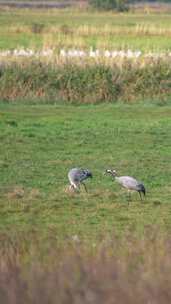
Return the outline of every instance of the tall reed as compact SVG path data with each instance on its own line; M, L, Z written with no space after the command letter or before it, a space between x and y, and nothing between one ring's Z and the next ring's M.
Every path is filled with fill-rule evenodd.
M146 98L156 99L164 99L171 93L171 64L170 59L154 59L148 58L139 60L115 59L89 59L85 60L79 59L72 60L62 59L56 57L52 60L44 59L40 60L36 59L18 60L17 59L12 62L5 62L1 64L0 73L0 92L1 100L10 101L21 100L21 102L27 101L38 102L47 102L54 103L60 101L81 103L115 102L120 101L131 102Z

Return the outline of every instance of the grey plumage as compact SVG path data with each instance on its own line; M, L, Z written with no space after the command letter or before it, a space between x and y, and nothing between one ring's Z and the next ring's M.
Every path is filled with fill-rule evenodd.
M85 183L84 185L84 180L86 180L88 178L92 178L92 174L89 170L80 168L74 168L70 170L68 174L68 178L70 183L70 189L79 190L79 189L81 185L81 183L84 187L87 193L87 189Z
M109 169L107 170L106 170L105 174L110 174L120 185L128 190L129 194L130 194L131 191L137 191L139 194L142 201L142 199L141 192L145 197L146 191L144 185L140 182L135 179L135 178L128 176L122 176L118 177L116 171L114 170Z

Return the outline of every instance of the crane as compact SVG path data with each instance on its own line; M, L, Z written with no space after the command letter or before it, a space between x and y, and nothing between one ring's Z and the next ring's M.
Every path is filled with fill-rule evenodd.
M85 184L84 181L85 180L89 178L92 178L92 173L87 169L77 168L72 168L69 172L68 174L68 178L70 183L70 189L79 190L80 186L83 185L85 189L85 190L87 193L87 189Z
M131 198L131 191L137 191L139 193L141 201L142 201L142 192L145 197L146 192L145 188L143 184L144 183L142 183L138 181L134 178L130 176L122 176L118 177L117 174L116 170L112 169L106 169L105 174L105 175L108 174L112 176L121 186L127 189L129 194L129 198Z

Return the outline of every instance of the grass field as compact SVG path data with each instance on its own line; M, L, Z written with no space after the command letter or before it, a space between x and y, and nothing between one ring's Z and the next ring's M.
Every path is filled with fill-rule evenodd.
M170 162L171 144L170 140L171 124L171 108L167 106L162 106L139 104L132 106L125 105L73 106L30 106L0 104L0 136L1 140L0 153L0 224L1 234L5 233L7 237L14 238L21 233L27 235L27 239L34 232L39 239L52 235L57 241L61 242L76 235L83 240L97 243L99 237L104 235L123 234L128 230L142 236L147 226L156 226L163 232L169 230L171 226L171 208L170 204L171 188L171 167ZM103 177L103 171L110 166L116 168L120 175L131 175L144 182L147 189L147 196L145 201L141 203L137 193L133 194L132 201L129 206L125 192L120 186L113 182L110 177ZM86 183L89 190L87 195L83 190L80 194L72 195L65 191L68 184L67 175L69 169L76 166L86 167L93 171L94 178Z
M10 49L24 47L36 49L51 47L58 51L62 48L75 48L88 49L91 47L99 49L130 49L134 50L138 49L144 51L166 51L171 50L170 42L171 32L171 21L170 14L117 14L109 12L105 13L68 9L59 10L47 10L9 9L0 11L0 49Z

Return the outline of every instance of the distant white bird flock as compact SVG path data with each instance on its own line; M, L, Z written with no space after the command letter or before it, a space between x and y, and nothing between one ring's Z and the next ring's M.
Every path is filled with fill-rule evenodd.
M46 50L37 51L30 49L26 49L22 48L20 49L8 50L0 51L0 57L48 57L53 55L53 49L44 49Z
M129 200L131 200L131 192L134 191L138 192L141 200L142 202L142 194L143 194L145 198L146 191L145 187L143 183L130 176L122 176L118 177L117 174L116 170L112 169L105 169L107 170L103 173L106 175L108 174L112 176L120 185L126 189L127 189L129 196ZM78 191L80 190L80 186L83 185L85 189L86 193L87 191L87 189L85 184L84 181L89 178L92 178L92 172L87 169L78 168L74 168L70 170L68 174L68 178L70 183L70 190Z
M61 57L70 58L88 57L93 58L101 58L99 57L105 58L103 57L110 58L114 58L118 57L123 58L137 58L141 56L143 52L139 51L125 50L113 50L111 51L107 50L101 51L97 49L95 50L94 51L91 47L89 51L85 51L76 49L64 50L65 49L60 50L60 55Z
M163 58L167 58L171 57L171 52L167 52L163 53L161 52L157 53L153 52L147 52L145 53L139 50L134 51L130 49L126 50L103 50L93 49L92 47L88 50L83 50L74 48L70 49L62 49L58 52L54 52L56 51L52 48L49 48L37 51L35 50L22 48L20 49L8 50L0 51L0 57L46 57L50 58L54 56L58 56L60 60L64 59L68 59L91 58L97 59L104 58L111 58L116 59L114 58L128 59L149 58L156 59Z

